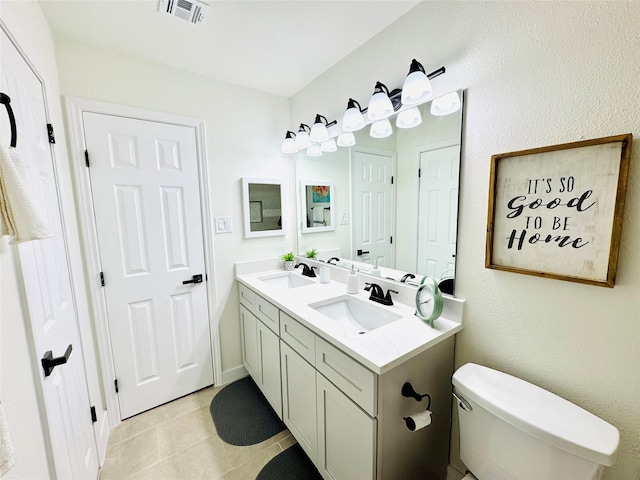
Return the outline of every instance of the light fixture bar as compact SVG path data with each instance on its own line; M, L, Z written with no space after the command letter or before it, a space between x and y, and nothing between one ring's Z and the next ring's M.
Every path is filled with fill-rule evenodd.
M369 101L369 106L362 108L358 102L350 98L343 118L342 129L329 134L328 128L338 125L337 119L330 122L323 115L317 114L312 127L301 123L297 135L287 130L282 149L283 153L295 153L296 150L311 149L312 151L307 150L307 155L318 156L328 148L333 149L333 145L325 144L325 148L321 149L321 144L335 137L340 137L337 141L337 146L348 146L353 141L351 136L344 134L352 132L377 122L373 135L388 135L392 130L391 125L383 121L394 112L403 112L409 108L413 112L406 112L397 124L398 128L411 128L421 122L421 115L411 107L427 102L419 99L417 95L410 97L411 101L407 100L407 105L402 103L402 89L398 88L391 91L381 82L376 82L372 98L377 104L380 99L383 105L387 100L391 103L392 112L388 114L388 105L372 116L368 115L372 101ZM429 81L446 73L444 65L428 74L424 74L424 67L414 59L411 64L409 74L420 71ZM430 90L423 97L433 95ZM362 117L362 122L358 120L356 116ZM446 113L438 113L442 115Z

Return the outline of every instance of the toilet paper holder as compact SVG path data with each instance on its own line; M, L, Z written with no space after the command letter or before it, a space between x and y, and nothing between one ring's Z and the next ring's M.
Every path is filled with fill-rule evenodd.
M401 393L404 397L413 398L417 401L421 402L423 398L427 397L427 405L426 410L429 410L431 405L431 398L429 394L421 394L417 393L410 382L405 382L402 387Z

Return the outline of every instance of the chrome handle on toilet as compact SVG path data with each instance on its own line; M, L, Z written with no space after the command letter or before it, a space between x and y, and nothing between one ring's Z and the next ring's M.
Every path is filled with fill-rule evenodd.
M459 407L466 411L472 411L473 409L471 405L463 398L459 396L454 392L452 392L453 397L459 402Z

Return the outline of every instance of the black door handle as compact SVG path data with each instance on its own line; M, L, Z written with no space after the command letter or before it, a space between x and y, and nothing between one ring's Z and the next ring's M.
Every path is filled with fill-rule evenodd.
M202 283L203 282L203 278L202 274L196 274L198 275L193 275L191 280L183 281L183 285L190 284Z
M41 359L41 363L44 370L45 377L50 376L54 368L59 365L66 364L69 358L72 351L72 345L70 344L67 348L63 356L59 357L53 357L52 351L47 351Z
M358 249L357 251L357 255L360 256L367 254L371 253L369 252L371 251L363 251L362 249Z

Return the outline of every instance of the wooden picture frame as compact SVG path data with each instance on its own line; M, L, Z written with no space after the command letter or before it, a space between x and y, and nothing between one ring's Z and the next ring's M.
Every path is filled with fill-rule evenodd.
M485 267L500 270L607 287L614 287L632 143L632 133L621 135L493 155L491 161Z

